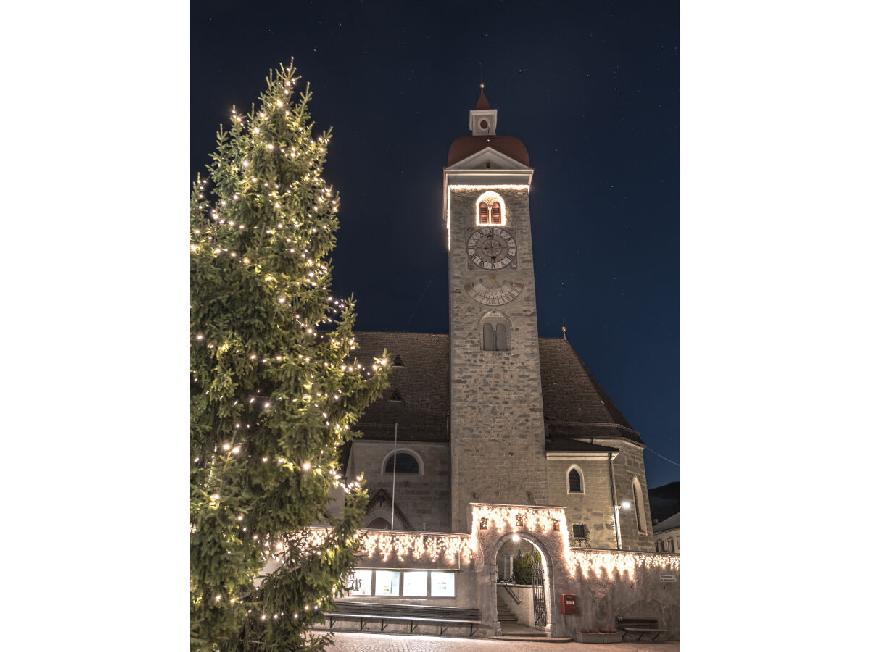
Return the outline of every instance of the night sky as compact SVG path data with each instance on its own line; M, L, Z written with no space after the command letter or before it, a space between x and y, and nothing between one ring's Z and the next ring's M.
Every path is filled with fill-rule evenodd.
M219 122L227 124L231 105L247 110L260 91L268 69L294 58L300 74L315 92L311 113L318 126L334 128L325 177L341 194L341 226L334 258L334 292L358 297L358 329L448 332L447 255L441 213L442 172L451 140L468 133L468 115L483 79L490 103L499 110L497 134L519 136L527 145L535 174L530 194L540 335L557 337L564 322L573 346L648 445L645 457L650 488L679 478L679 454L679 6L677 2L451 2L328 2L321 0L263 3L194 0L191 5L191 174L204 170Z

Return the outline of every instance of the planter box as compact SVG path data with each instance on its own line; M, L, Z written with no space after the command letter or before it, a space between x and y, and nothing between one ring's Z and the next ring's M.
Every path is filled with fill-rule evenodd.
M622 641L623 634L620 632L581 632L579 640L582 643L596 643L600 644L611 643L618 643Z

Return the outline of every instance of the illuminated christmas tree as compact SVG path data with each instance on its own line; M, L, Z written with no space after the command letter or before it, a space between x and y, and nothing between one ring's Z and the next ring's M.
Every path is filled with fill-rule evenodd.
M385 390L388 358L363 362L354 360L354 304L331 295L331 256L338 224L338 198L321 177L330 133L315 136L309 112L310 91L297 92L293 66L272 72L258 104L246 116L233 111L230 131L219 131L207 178L195 182L191 206L191 507L191 648L228 650L321 649L328 637L304 635L349 575L366 496L358 482L345 483L340 474L339 453L360 413ZM337 493L345 499L343 513L332 516L327 506ZM281 565L259 581L263 567L276 556ZM312 537L311 525L329 525Z

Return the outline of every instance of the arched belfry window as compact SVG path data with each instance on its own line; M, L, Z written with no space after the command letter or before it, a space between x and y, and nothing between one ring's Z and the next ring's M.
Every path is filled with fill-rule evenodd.
M487 351L506 351L510 350L510 323L506 316L499 312L489 312L481 319L481 338L482 350Z
M504 200L501 196L492 191L486 191L477 199L477 225L502 225L506 224L506 213Z
M502 323L498 323L496 326L495 338L496 344L495 350L502 351L508 350L508 337L506 324Z
M493 202L490 209L490 219L493 224L501 224L501 215L500 204L497 202Z
M478 220L479 224L489 224L489 207L483 202L478 203Z
M422 475L423 469L422 462L418 455L409 450L397 450L399 451L389 453L385 458L383 462L382 471L385 474L392 474L395 466L395 474Z
M646 508L640 483L637 477L634 477L632 483L632 488L635 507L635 512L638 529L638 531L644 534L648 534L646 524L647 520L646 515Z
M485 323L483 326L483 350L488 351L492 351L496 350L496 336L494 328L491 323Z
M584 493L584 482L582 472L577 466L572 466L567 473L567 492L580 494Z

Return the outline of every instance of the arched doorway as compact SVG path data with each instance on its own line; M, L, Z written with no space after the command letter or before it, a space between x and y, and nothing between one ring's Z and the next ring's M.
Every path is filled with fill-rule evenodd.
M493 579L493 598L496 606L497 634L548 636L551 630L553 606L552 587L553 570L551 561L543 546L531 535L524 533L512 533L502 537L495 546L492 561L496 567L491 575Z

